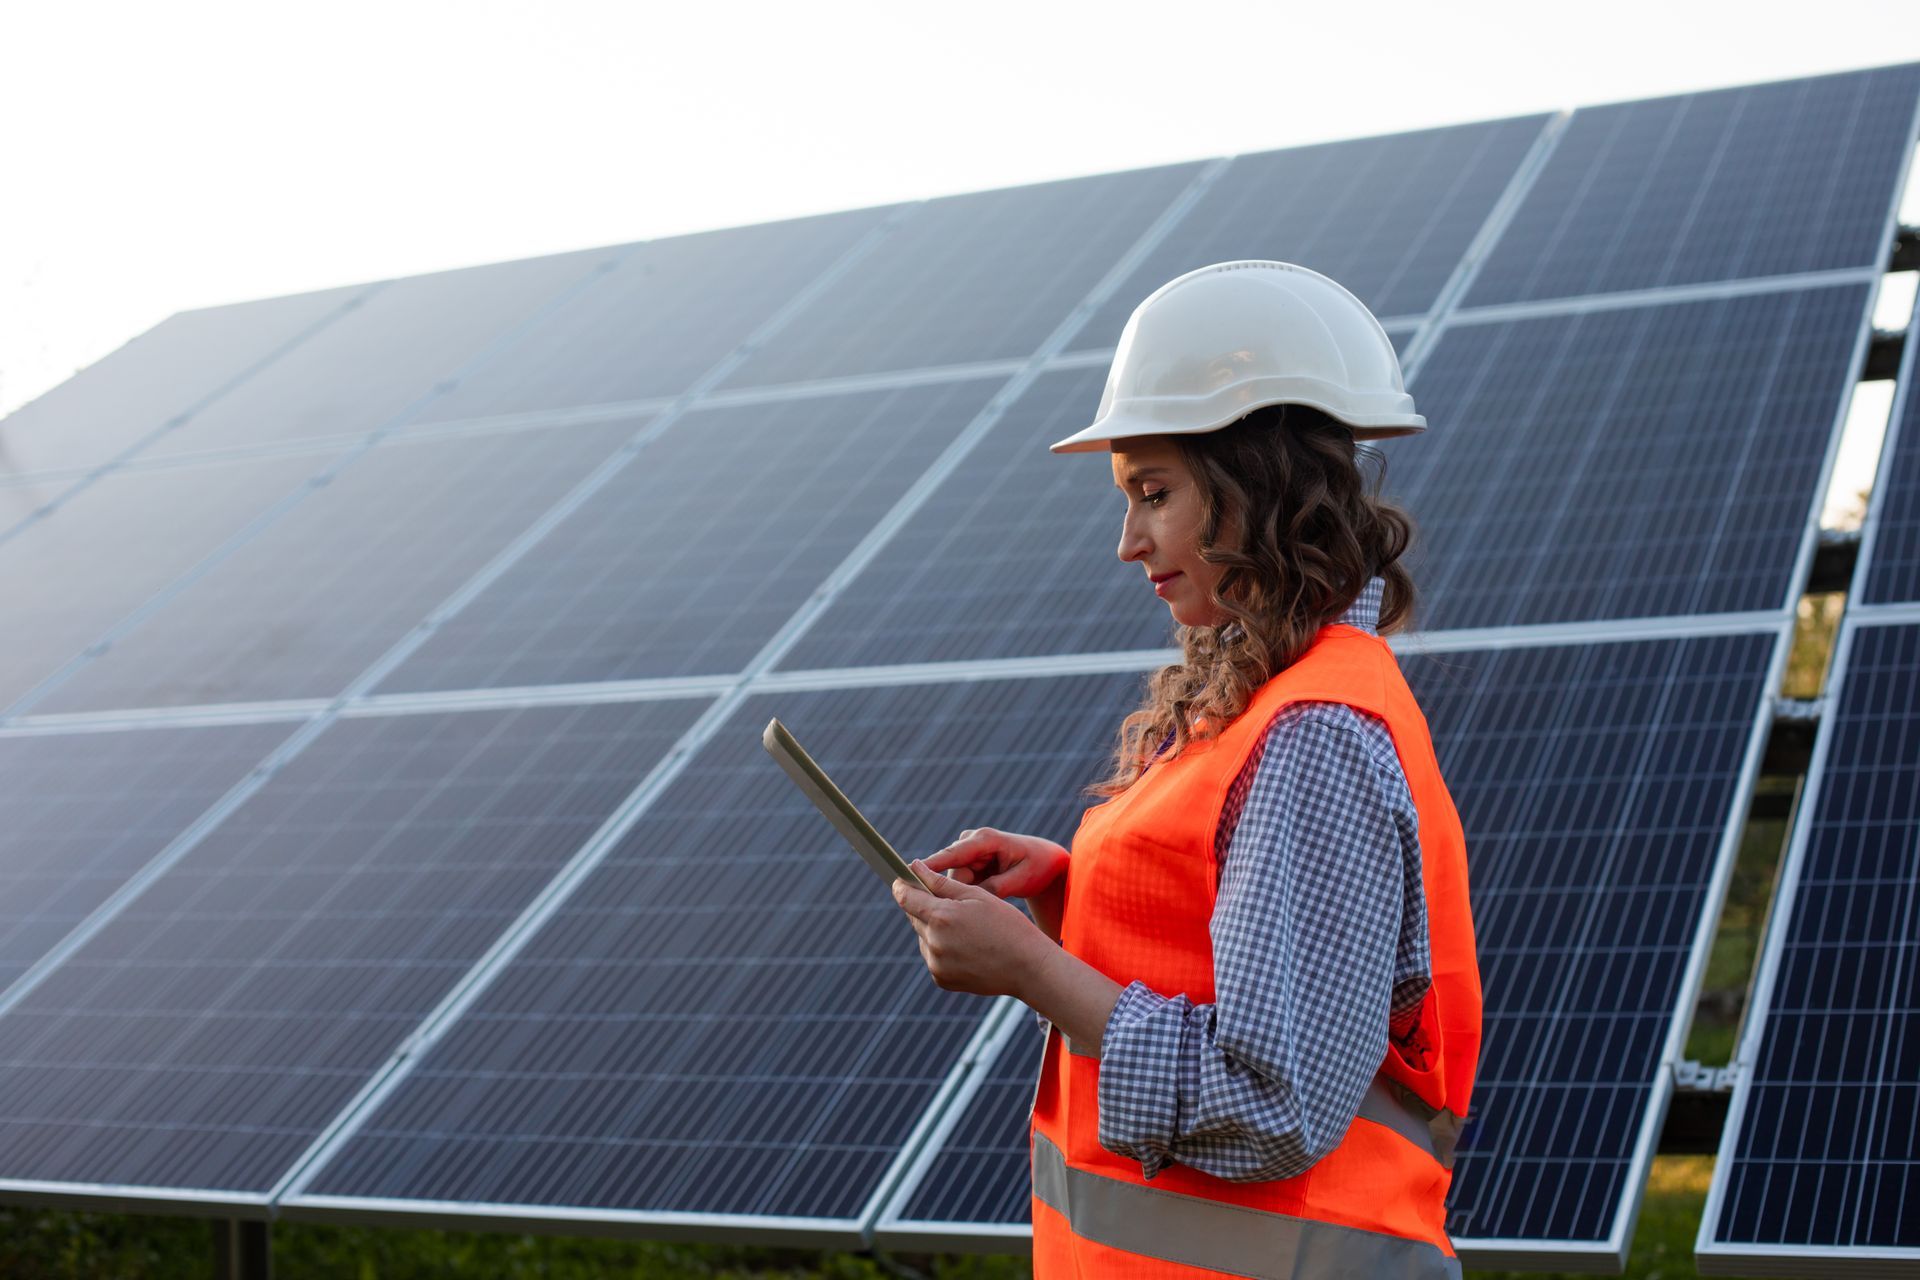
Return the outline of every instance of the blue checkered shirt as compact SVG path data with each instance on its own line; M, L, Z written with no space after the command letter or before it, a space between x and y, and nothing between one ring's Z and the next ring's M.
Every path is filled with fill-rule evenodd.
M1283 1178L1302 1173L1341 1142L1394 1036L1409 1032L1430 981L1429 944L1415 809L1390 735L1382 720L1341 703L1305 701L1279 711L1228 795L1215 854L1224 860L1211 923L1216 999L1207 1005L1158 994L1136 980L1124 989L1104 1029L1098 1087L1099 1141L1109 1150L1140 1162L1146 1179L1176 1161L1235 1182ZM1384 583L1376 576L1339 621L1375 633Z

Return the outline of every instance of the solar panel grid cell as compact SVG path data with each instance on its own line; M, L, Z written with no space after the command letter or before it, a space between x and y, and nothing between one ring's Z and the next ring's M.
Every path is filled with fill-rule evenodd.
M1905 1249L1905 1267L1920 1261L1920 1149L1912 1121L1920 1102L1920 786L1920 624L1886 624L1852 628L1817 783L1819 791L1807 812L1799 872L1783 919L1769 994L1742 1056L1752 1062L1722 1152L1723 1197L1702 1238L1706 1245L1776 1245L1805 1274L1840 1274L1850 1256L1825 1250Z
M1580 109L1574 115L1545 168L1468 292L1464 305L1475 306L1873 265L1882 260L1888 213L1910 145L1920 84L1920 65L1906 65Z
M1171 636L1164 607L1152 597L1138 566L1122 564L1115 554L1122 504L1104 458L1058 457L1047 452L1046 444L1086 425L1098 403L1104 369L1091 368L1045 373L1015 403L781 661L784 670L957 660L1161 647Z
M266 1192L390 1053L649 770L704 704L655 702L337 721L0 1020L0 1178Z
M1852 379L1867 297L1864 285L1683 302L1449 327L1421 369L1414 390L1432 427L1419 438L1383 442L1389 491L1415 514L1422 536L1408 560L1427 600L1423 629L1444 629L1783 608L1814 501L1817 479L1836 432L1838 406Z
M211 403L314 332L351 314L353 303L378 286L358 285L176 313L0 421L0 476L103 464L178 418Z
M1473 870L1476 938L1487 1007L1474 1109L1456 1170L1447 1229L1456 1238L1606 1240L1630 1186L1627 1179L1733 799L1775 636L1764 634L1478 654L1466 681L1464 654L1441 655L1436 670L1408 664L1466 827Z
M730 672L742 669L985 404L1000 382L977 380L696 411L678 420L500 579L449 621L381 686L384 691L493 687Z
M0 921L0 992L123 886L290 733L285 724L162 729L106 734L42 735L0 738Z
M617 249L593 249L409 277L382 283L347 315L324 327L140 452L143 458L325 436L362 435L399 421L435 394L440 384L485 361L499 344L557 300L595 280L598 266L621 255Z
M1114 347L1131 310L1158 286L1190 270L1215 262L1245 258L1289 260L1340 280L1381 318L1421 315L1429 309L1546 123L1547 116L1531 116L1238 156L1203 198L1073 340L1077 349Z
M245 530L247 525L290 497L331 459L310 457L252 459L184 469L110 473L0 546L0 599L7 601L7 639L0 647L0 707L10 706L68 664L76 661L109 630Z
M918 207L852 270L726 380L727 387L758 386L840 376L1027 356L1034 352L1190 182L1201 166L1183 164L943 198Z
M631 420L423 440L394 439L367 451L273 524L200 576L183 581L175 596L44 700L40 710L78 710L335 696L620 447L639 427Z
M899 1210L898 1217L908 1223L963 1223L1020 1224L1028 1221L1031 1186L1029 1167L1029 1119L1040 1069L1044 1039L1030 1013L1023 1007L1010 1037L1004 1042L965 1112Z
M420 422L556 409L677 395L748 336L759 324L882 221L888 210L882 207L675 237L633 246L589 287L579 290L414 416Z

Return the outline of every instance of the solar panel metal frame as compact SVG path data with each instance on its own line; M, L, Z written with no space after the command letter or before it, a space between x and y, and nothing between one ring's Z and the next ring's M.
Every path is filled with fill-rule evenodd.
M1719 94L1781 88L1790 84L1896 72L1920 67L1920 63L1909 60L1733 85L1588 104L1575 111L1612 111L1666 101L1674 103ZM1513 309L1520 311L1557 302L1609 296L1606 290L1595 292L1579 292L1516 302L1493 302L1475 310ZM1920 123L1920 103L1907 127L1907 155L1895 171L1891 204L1898 209L1903 176L1911 171L1915 126ZM1772 279L1777 286L1796 279L1846 276L1848 268L1750 277L1756 280ZM1698 282L1646 287L1630 291L1640 295L1657 294L1667 290L1697 288L1711 282ZM1883 235L1880 241L1884 253L1893 243ZM1878 271L1877 265L1860 269ZM1723 277L1727 281L1741 277Z
M1892 463L1901 450L1920 450L1920 439L1903 441L1903 421L1911 410L1920 406L1920 398L1913 386L1920 373L1920 299L1918 291L1904 331L1902 352L1875 473L1876 481L1871 490L1862 522L1854 576L1848 590L1849 609L1897 607L1898 602L1891 601L1869 606L1863 603L1873 574L1873 565L1886 507L1884 491L1894 470ZM1916 134L1920 135L1920 124L1916 123ZM1916 136L1916 146L1920 148L1920 137Z
M1716 1240L1745 1113L1751 1097L1751 1070L1761 1047L1807 853L1834 734L1835 693L1844 686L1856 632L1873 626L1920 624L1920 602L1859 608L1845 616L1838 633L1817 735L1803 791L1796 803L1793 827L1782 862L1761 955L1734 1060L1735 1083L1695 1244L1695 1256L1702 1274L1796 1277L1908 1276L1920 1267L1920 1249L1742 1244Z
M964 1103L969 1074L979 1059L989 1057L1007 1010L998 1001L986 1011L959 1056L858 1215L845 1219L790 1216L552 1207L526 1204L420 1200L314 1194L295 1189L276 1201L276 1215L289 1220L347 1225L410 1226L443 1229L508 1229L557 1234L577 1234L579 1225L593 1225L596 1235L694 1242L752 1238L755 1243L858 1250L873 1246L872 1223L895 1194L931 1135L956 1114L955 1106ZM322 1152L295 1187L318 1172L331 1152Z
M1018 1000L1004 996L989 1021L976 1058L956 1064L957 1081L945 1112L927 1134L905 1169L897 1187L886 1197L873 1221L869 1240L873 1248L936 1252L1021 1253L1031 1249L1031 1225L918 1220L903 1218L902 1211L932 1166L1004 1047L1017 1036L1035 1034L1031 1012Z
M1871 605L1858 604L1871 574L1887 467L1899 443L1901 421L1920 369L1920 297L1910 317L1876 477L1862 526L1860 547L1847 597L1849 604L1835 637L1814 746L1778 876L1760 958L1734 1058L1735 1082L1696 1239L1695 1256L1702 1274L1840 1277L1907 1274L1920 1267L1920 1249L1883 1250L1854 1246L1799 1247L1724 1242L1716 1238L1751 1091L1751 1073L1762 1045L1821 792L1835 731L1833 722L1840 692L1844 689L1856 634L1862 627L1920 622L1920 601Z

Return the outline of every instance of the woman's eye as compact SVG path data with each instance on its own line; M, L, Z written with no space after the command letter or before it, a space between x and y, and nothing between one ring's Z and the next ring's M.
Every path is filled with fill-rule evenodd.
M1149 493L1143 491L1142 496L1143 501L1150 503L1155 503L1163 499L1167 496L1167 491L1162 490Z

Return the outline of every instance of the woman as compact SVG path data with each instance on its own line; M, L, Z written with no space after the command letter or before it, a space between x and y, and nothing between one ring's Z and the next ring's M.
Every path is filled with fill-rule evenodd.
M1068 850L1043 838L977 829L917 865L930 891L895 885L934 979L942 988L1020 997L1050 1030L1032 1118L1035 1276L1459 1276L1442 1204L1479 1054L1480 1007L1461 828L1434 758L1426 724L1378 630L1397 630L1411 615L1412 585L1399 560L1412 528L1359 474L1354 440L1423 431L1385 333L1360 301L1326 277L1286 263L1240 262L1206 267L1169 282L1140 305L1123 333L1096 422L1054 451L1107 450L1127 507L1118 554L1143 568L1177 623L1183 661L1154 675L1146 703L1123 721L1114 767ZM1032 922L1006 899L1028 900Z

